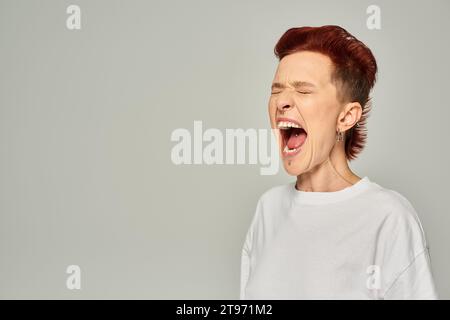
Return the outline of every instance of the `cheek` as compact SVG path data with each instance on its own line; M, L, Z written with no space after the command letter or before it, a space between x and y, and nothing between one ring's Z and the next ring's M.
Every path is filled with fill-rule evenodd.
M323 127L316 130L315 131L312 140L316 149L320 152L321 150L326 151L332 147L334 142L334 136L329 128L325 128Z
M324 161L329 155L335 144L335 136L333 133L333 129L330 128L329 124L319 123L315 125L311 131L311 134L308 134L308 150L311 157L315 159L311 159L312 163L320 163Z
M313 131L316 133L323 133L328 131L336 125L336 121L337 117L336 113L336 109L334 105L328 103L322 99L312 99L307 101L304 101L302 110L302 115L304 115L305 119L308 129Z
M311 121L309 125L309 132L308 137L314 144L316 148L320 147L321 148L327 146L331 143L334 138L333 131L334 126L333 125L333 120L321 118L317 118L313 120L315 121Z
M322 108L315 106L318 108L304 108L302 112L304 116L308 131L307 141L309 145L308 148L314 148L316 154L326 153L333 145L335 137L334 132L335 124L336 120L333 112L329 112L326 108Z

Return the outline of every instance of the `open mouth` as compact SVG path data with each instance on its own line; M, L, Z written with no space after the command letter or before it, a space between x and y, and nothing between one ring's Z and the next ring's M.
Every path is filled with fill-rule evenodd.
M307 132L299 123L294 120L285 118L277 118L277 126L280 131L281 138L282 142L282 151L283 157L290 157L294 156L300 152L301 146L305 143L307 136Z

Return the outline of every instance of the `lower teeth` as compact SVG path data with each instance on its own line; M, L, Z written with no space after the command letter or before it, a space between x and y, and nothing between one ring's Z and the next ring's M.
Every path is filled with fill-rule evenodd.
M293 153L297 151L298 149L299 148L289 149L287 145L286 147L285 145L284 152L289 153Z

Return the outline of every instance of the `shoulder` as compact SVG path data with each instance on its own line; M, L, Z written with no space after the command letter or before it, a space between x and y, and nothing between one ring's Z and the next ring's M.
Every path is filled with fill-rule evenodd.
M409 199L401 193L395 190L379 187L379 191L377 195L377 201L381 207L383 206L385 214L383 228L390 233L393 238L392 240L402 238L407 239L411 246L417 250L423 250L427 245L424 230L418 213Z
M381 195L389 206L393 212L398 212L398 214L413 215L417 215L416 211L411 203L408 198L399 192L391 189L382 188Z
M267 225L271 225L274 217L280 208L279 206L284 202L282 199L288 199L289 186L293 184L278 185L267 190L262 193L259 197L247 234L245 246L247 248L251 248L256 246L253 242L255 238L261 238L257 236Z
M384 291L383 295L385 299L412 297L426 298L435 296L435 291L430 266L428 246L425 233L418 214L411 201L403 194L395 190L385 188L381 188L376 197L380 203L384 203L386 209L381 230L378 235L381 245L377 250L382 253L379 260L383 270Z
M292 191L291 189L293 188L293 183L288 183L286 184L278 185L271 188L263 192L259 198L258 202L262 203L266 203L270 202L274 200L279 200L285 198L289 198L289 196Z
M412 219L415 221L420 222L417 212L411 202L406 196L399 192L395 190L383 187L375 183L374 182L376 192L373 200L384 212L392 218L403 219L409 220Z
M290 201L292 194L293 183L288 183L281 185L275 186L268 189L261 194L257 202L256 209L253 219L252 224L253 225L258 221L263 221L266 223L271 223L275 220L281 218L280 212L284 212L289 209L291 205L291 201Z

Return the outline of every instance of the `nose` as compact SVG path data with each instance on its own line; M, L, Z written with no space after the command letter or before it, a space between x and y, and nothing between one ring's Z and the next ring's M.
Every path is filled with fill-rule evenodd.
M285 113L291 110L295 105L292 94L288 91L284 90L278 94L276 98L275 104L278 110L281 114Z
M293 103L285 100L283 101L278 101L277 104L277 108L281 114L282 114L291 110L293 106Z

